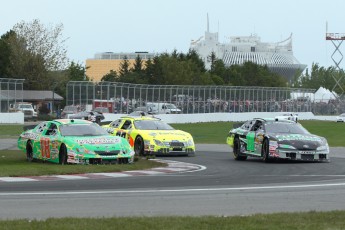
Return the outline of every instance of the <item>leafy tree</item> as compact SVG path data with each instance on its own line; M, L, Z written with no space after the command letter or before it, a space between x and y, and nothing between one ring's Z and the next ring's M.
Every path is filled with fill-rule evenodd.
M293 87L309 88L313 88L317 89L321 86L339 94L345 93L343 91L345 88L344 77L345 75L343 70L338 70L334 67L330 67L326 68L324 67L320 67L318 63L313 63L310 71L306 69L304 74L296 76L293 81Z
M211 52L211 54L206 58L211 62L211 66L210 73L213 74L215 66L215 63L217 59L215 53L216 52Z
M7 39L15 32L11 31L1 36L0 41L0 77L5 77L9 75L8 72L11 62L10 61L11 52L11 48Z
M287 87L287 81L281 76L277 74L270 72L267 66L262 66L251 62L247 62L242 65L234 65L230 66L226 72L230 81L228 82L232 85L241 86L257 86L278 87Z
M25 89L40 90L48 88L51 81L46 77L48 72L44 65L44 60L42 56L31 52L25 48L25 39L18 37L14 31L10 31L2 37L10 49L8 60L9 60L8 66L4 67L6 70L6 75L11 78L25 79L24 86Z
M61 70L67 67L68 60L66 54L67 54L67 50L65 46L66 39L62 38L63 25L59 24L55 26L47 27L40 23L39 19L35 19L30 22L26 22L22 21L16 24L13 29L16 34L21 42L22 48L26 50L31 54L40 56L44 60L43 65L48 70Z
M198 71L200 71L200 73L204 73L206 72L205 65L203 61L200 57L195 50L191 49L190 48L186 56L187 59L192 61L197 67Z
M162 58L167 55L166 54L162 54L159 56L155 56L150 63L146 62L146 68L147 66L145 73L146 71L147 79L150 81L147 83L152 84L164 84L165 81L163 73Z
M50 85L46 88L46 90L48 89L53 91L58 94L64 98L66 98L66 88L67 84L69 81L67 72L66 70L64 71L50 71L48 72L47 77L50 81ZM64 104L64 102L62 102L62 107ZM56 104L55 105L56 107Z
M86 75L86 69L89 67L84 67L84 66L78 63L76 63L73 61L72 61L67 69L67 78L71 81L89 81L89 77L87 76Z
M147 84L151 84L149 83L152 82L151 78L152 78L154 70L154 66L153 62L151 58L149 58L145 63L144 65L145 67L143 71L143 78L145 82L146 80Z
M202 74L200 78L200 85L214 85L214 84L211 74L209 72L205 72L207 73Z
M46 115L50 113L50 109L48 107L47 103L42 103L41 107L39 107L38 111L39 109L39 114L43 114Z
M161 63L162 61L162 74L164 81L161 82L161 84L172 85L191 85L192 75L193 73L189 62L185 61L179 61L179 59L175 56L167 56L163 58L162 57Z
M175 59L178 59L179 57L179 55L176 49L175 48L171 54L171 57ZM168 56L169 56L169 55L168 54Z
M213 75L221 77L223 82L224 82L224 78L226 78L226 68L224 63L221 59L217 59L213 62L212 66L212 70L210 71Z
M141 74L143 73L143 63L142 59L138 54L137 56L134 63L133 68L130 70L133 72Z
M224 85L224 82L222 78L217 75L211 75L211 78L214 84L217 85Z
M287 83L284 78L274 73L270 72L267 66L262 66L251 62L247 62L242 65L234 65L227 67L222 60L217 59L214 52L211 53L210 58L212 65L209 71L205 71L205 66L203 62L195 51L191 50L186 54L180 53L179 54L175 49L171 54L165 53L156 56L152 59L148 59L145 63L145 68L141 67L141 61L138 57L133 67L129 69L129 63L126 57L120 65L119 81L124 82L142 84L177 85L228 85L251 86L261 86L286 87Z
M36 19L29 23L23 21L15 25L12 30L3 35L0 40L0 61L1 63L0 74L13 78L25 79L24 84L24 89L39 90L48 89L52 88L52 82L58 80L54 77L58 69L63 76L61 70L65 69L67 61L66 54L66 50L63 45L65 40L61 40L62 24L55 27L46 27L43 25Z
M126 55L120 64L119 75L120 81L121 81L125 80L125 76L130 72L130 64L128 59Z
M104 81L115 82L118 78L116 71L112 70L107 74L105 75L101 78L101 81Z

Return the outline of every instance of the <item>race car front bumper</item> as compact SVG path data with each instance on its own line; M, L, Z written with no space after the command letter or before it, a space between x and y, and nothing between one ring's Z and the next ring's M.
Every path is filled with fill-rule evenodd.
M278 151L276 157L283 159L297 160L306 161L330 161L330 158L329 153L324 152L306 151L299 151L295 152L287 151L280 151L282 150Z
M157 148L146 151L145 151L148 155L167 156L186 156L186 155L190 156L194 156L195 154L195 149L191 147L178 148L160 147L162 148Z

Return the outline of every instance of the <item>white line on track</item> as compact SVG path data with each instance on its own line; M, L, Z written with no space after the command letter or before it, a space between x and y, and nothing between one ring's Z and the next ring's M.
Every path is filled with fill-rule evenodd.
M84 191L62 192L58 191L52 192L22 192L4 193L0 193L0 196L16 196L39 195L71 195L94 194L117 194L122 193L120 194L137 193L158 193L175 192L173 193L182 192L211 192L226 191L249 190L260 190L279 189L302 188L325 187L345 186L345 183L330 183L328 184L317 184L303 185L269 186L247 187L221 188L211 188L189 189L165 189L143 190L118 190L108 191L110 190L104 191Z
M295 174L297 175L278 175L280 176L274 175L262 175L260 176L271 177L345 177L345 175L302 175L304 174L299 175Z
M166 175L180 173L189 173L201 171L207 169L207 167L200 165L182 162L176 161L166 160L162 160L156 159L155 161L166 163L169 165L166 167L161 167L153 168L149 170L138 170L128 171L109 173L90 173L74 175L59 175L43 176L29 177L31 176L25 177L0 177L0 182L30 182L44 180L48 178L52 180L72 180L91 179L89 178L100 176L116 178L135 176L141 176Z

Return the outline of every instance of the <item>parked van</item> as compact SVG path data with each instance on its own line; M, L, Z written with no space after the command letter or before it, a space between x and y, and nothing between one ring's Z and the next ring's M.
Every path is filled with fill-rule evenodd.
M20 112L24 113L24 120L32 120L36 121L37 119L37 113L34 109L32 105L32 103L28 102L18 102L14 104L12 104L10 105L9 112Z
M148 113L157 114L181 114L182 111L176 107L176 105L169 103L159 103L147 102L146 105L147 111Z

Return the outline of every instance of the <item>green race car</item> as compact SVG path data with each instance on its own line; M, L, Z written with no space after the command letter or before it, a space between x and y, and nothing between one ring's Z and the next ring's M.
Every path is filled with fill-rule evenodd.
M30 162L34 160L39 160L62 164L92 164L115 163L132 163L134 159L134 152L126 139L116 136L111 136L99 125L89 121L77 119L59 119L51 121L45 121L23 132L18 139L18 148L26 153L27 160Z

